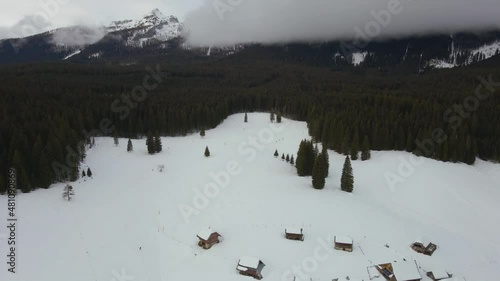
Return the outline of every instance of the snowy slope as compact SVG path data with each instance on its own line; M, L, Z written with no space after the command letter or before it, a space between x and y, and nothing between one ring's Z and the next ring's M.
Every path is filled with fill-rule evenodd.
M180 37L183 31L183 24L174 16L166 16L157 9L155 9L138 20L132 20L116 21L112 22L108 28L108 32L130 31L131 35L128 35L127 45L131 46L142 46L146 43L152 40L163 41L168 41L168 40Z
M237 274L236 267L239 258L249 256L261 259L266 265L263 271L264 280L292 280L294 267L315 280L343 280L347 276L352 280L369 280L367 267L377 263L415 259L421 267L420 274L428 281L423 270L447 269L461 280L496 281L500 275L500 255L499 198L500 165L479 161L473 166L438 162L427 159L402 183L393 188L389 187L384 176L386 172L397 173L401 161L410 155L402 152L374 152L370 162L353 161L355 180L354 193L348 194L339 190L341 169L344 157L330 151L330 173L325 190L314 190L311 186L311 178L299 178L291 165L272 156L276 148L281 153L296 153L300 140L308 137L306 123L284 119L281 127L270 127L268 113L248 114L248 123L244 123L242 114L231 116L216 129L208 130L204 139L197 134L185 137L163 137L163 152L153 156L146 154L145 140L133 140L134 152L126 153L126 139L120 139L120 146L114 147L112 138L98 138L96 147L89 151L86 163L93 170L93 179L73 183L77 195L70 203L61 199L63 184L56 184L51 189L18 195L18 274L7 273L5 262L0 267L0 280L15 281L113 281L125 272L129 280L219 280L223 281L254 280ZM223 242L206 251L198 247L196 235L205 227L210 227L224 237ZM432 257L415 253L408 246L424 236L440 246ZM334 235L352 237L355 247L352 253L333 251ZM284 240L284 229L289 226L304 228L305 242ZM198 214L192 214L187 222L179 207L200 207ZM217 182L209 173L221 174L232 170L234 175ZM197 196L207 185L209 198L204 201ZM206 145L211 150L211 158L205 158L203 154ZM1 227L0 237L6 238L6 229ZM156 167L165 164L165 172L159 172ZM0 220L5 222L6 213L2 210ZM296 275L296 281L306 279ZM322 260L314 258L319 252ZM0 254L5 257L3 245ZM3 210L5 199L1 197Z

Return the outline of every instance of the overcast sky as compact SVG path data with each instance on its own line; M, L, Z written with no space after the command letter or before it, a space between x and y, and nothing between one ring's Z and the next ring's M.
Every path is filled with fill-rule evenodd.
M121 19L135 19L155 8L159 8L166 15L173 14L186 21L189 31L189 42L193 44L210 45L218 45L253 42L276 42L338 39L339 38L351 38L361 31L370 37L370 32L379 36L394 36L430 32L447 32L475 30L494 27L500 29L500 0L272 0L145 0L139 1L121 0L0 0L0 37L15 37L11 34L23 35L29 31L20 29L28 22L33 21L33 15L47 12L40 3L67 3L58 5L55 13L49 15L50 24L34 24L38 32L72 24L100 25ZM381 16L376 23L377 14Z

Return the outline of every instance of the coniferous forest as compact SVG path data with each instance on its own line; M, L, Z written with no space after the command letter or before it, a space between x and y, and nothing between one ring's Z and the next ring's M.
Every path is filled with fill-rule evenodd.
M156 80L150 80L144 92L138 92L136 86L142 86L147 75L146 65L120 66L109 64L44 63L0 66L0 192L5 193L7 167L16 167L18 176L18 187L24 192L47 187L52 183L74 180L81 176L79 164L85 157L85 152L98 136L118 136L124 138L143 138L152 132L159 135L180 136L215 127L231 114L256 111L277 112L284 117L307 122L310 134L314 141L326 143L328 148L352 157L369 158L369 150L401 150L444 161L474 163L476 157L494 161L500 161L500 86L480 82L479 75L487 81L500 81L500 70L494 65L479 65L448 70L434 70L416 75L399 75L384 69L354 69L341 72L330 68L272 60L234 56L223 60L176 65L160 65ZM480 86L480 100L475 93Z

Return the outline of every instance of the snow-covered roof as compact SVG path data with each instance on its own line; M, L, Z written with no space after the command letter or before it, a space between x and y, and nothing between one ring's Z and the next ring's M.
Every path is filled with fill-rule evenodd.
M240 265L241 266L248 268L257 269L259 265L260 261L259 259L247 256L243 256L245 257L241 257L238 264L239 265L238 268L240 270L247 270L245 269L240 269Z
M209 227L205 228L204 228L198 233L198 237L204 240L208 240L211 234L215 232Z
M295 234L302 234L301 228L299 227L287 227L285 230L286 233Z
M414 280L422 278L420 273L416 265L415 261L411 260L412 261L401 261L393 262L392 265L394 273L398 281Z
M433 270L432 273L435 279L442 279L449 278L449 276L446 270L442 269L438 270Z
M353 244L353 240L349 237L345 236L336 236L334 237L334 241L335 243L346 244Z

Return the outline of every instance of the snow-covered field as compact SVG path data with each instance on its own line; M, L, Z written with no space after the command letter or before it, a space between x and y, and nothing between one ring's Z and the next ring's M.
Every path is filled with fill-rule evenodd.
M330 173L325 190L313 190L310 178L299 178L290 164L273 157L274 152L295 154L301 139L308 138L306 123L284 119L280 126L271 126L267 113L248 114L249 123L243 123L243 114L233 115L217 128L207 131L203 140L197 133L186 137L163 138L163 153L151 156L146 153L145 140L133 140L134 152L127 154L125 138L115 147L111 138L98 138L96 147L89 151L85 165L92 169L94 178L73 183L76 195L71 202L64 201L61 196L64 184L57 184L51 188L17 196L17 215L19 219L17 233L17 274L8 273L6 262L1 263L0 280L15 281L77 281L254 280L237 274L236 267L240 257L249 256L261 259L266 265L262 273L265 280L295 280L328 280L349 276L351 280L369 280L367 266L404 259L417 261L423 280L429 280L424 271L446 269L461 281L497 281L500 277L500 165L478 160L474 166L438 162L427 159L403 182L391 189L384 176L389 172L396 174L402 159L409 159L409 154L401 152L373 152L371 161L352 161L356 186L351 194L340 191L340 175L344 157L330 151ZM208 250L198 247L196 233L208 225L221 234L225 240ZM408 247L415 239L426 239L440 245L432 257L416 253ZM333 235L352 237L355 250L351 253L333 250ZM306 236L303 242L283 239L286 226L302 227ZM3 225L0 229L1 256L5 259L7 229ZM6 197L2 196L0 221L6 222ZM207 145L212 156L206 159L203 154ZM156 166L165 164L165 171L159 172Z

